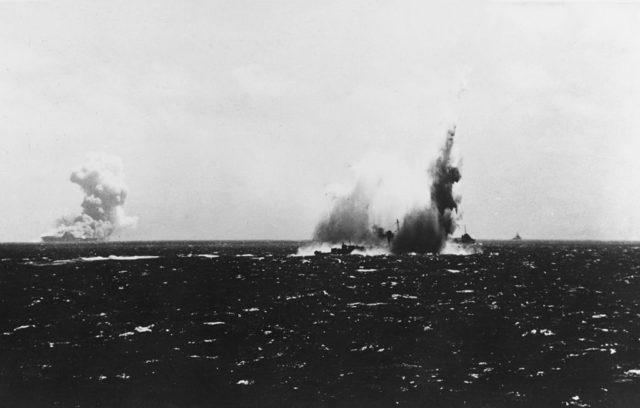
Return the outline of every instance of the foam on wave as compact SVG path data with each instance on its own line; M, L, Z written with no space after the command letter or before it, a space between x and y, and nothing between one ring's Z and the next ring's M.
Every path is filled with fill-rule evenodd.
M467 256L477 254L482 254L482 248L477 245L471 245L459 244L451 241L447 241L444 248L442 249L441 254L446 255L452 255Z

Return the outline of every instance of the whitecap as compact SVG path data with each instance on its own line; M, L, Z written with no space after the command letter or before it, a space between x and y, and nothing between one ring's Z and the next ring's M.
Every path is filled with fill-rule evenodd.
M78 259L63 259L59 260L55 260L50 262L37 262L31 261L23 262L24 265L39 266L37 267L44 266L57 266L75 263L78 262Z
M217 258L220 256L219 255L215 253L213 254L196 254L190 253L185 255L183 254L179 254L178 257L183 257L190 258L194 257L211 258Z
M452 255L467 256L482 253L482 248L478 245L469 245L459 244L451 241L447 241L444 247L439 254L446 255Z
M627 376L640 377L640 369L630 369L623 373Z
M410 299L417 299L417 296L410 295L404 294L392 294L391 297L395 300L399 298Z
M350 307L363 306L368 306L370 307L384 305L388 304L383 302L365 303L359 302L355 302L353 303L349 303L346 305Z
M147 332L151 332L153 327L154 327L154 324L152 324L148 326L139 326L135 327L135 331L139 333Z
M143 255L135 256L126 256L110 255L107 257L100 256L90 257L84 257L78 258L84 262L105 261L110 260L127 261L131 261L149 259L156 259L160 256Z
M30 328L34 328L37 326L33 325L22 325L13 329L14 333L16 331L25 329Z
M389 248L383 247L369 247L362 250L354 250L351 254L355 255L364 256L384 256L389 255L391 254Z

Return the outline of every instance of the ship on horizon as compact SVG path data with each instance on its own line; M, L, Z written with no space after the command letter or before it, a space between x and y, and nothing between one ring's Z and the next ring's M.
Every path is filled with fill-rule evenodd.
M518 234L520 233L516 233L515 237L514 237L511 239L517 241L522 240L522 237Z
M331 248L329 252L324 252L318 250L314 251L314 255L318 256L331 255L349 255L353 252L357 250L358 251L364 251L366 247L358 245L341 243L343 244L339 247L335 247Z
M45 243L69 243L92 242L98 242L102 240L95 237L78 237L68 231L61 235L44 235L39 238Z

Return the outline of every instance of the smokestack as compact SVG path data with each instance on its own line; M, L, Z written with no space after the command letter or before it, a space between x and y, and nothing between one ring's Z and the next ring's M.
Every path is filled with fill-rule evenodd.
M77 239L96 239L101 240L108 239L115 231L135 227L138 221L137 217L127 216L123 208L127 195L127 190L124 180L123 167L121 159L115 156L100 153L88 155L84 164L71 173L70 180L81 187L85 195L81 204L82 212L78 217L64 217L59 220L57 228L47 233L43 234L42 238L53 237L71 237Z

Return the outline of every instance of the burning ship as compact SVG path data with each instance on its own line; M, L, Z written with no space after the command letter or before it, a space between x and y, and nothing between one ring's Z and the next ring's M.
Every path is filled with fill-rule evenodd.
M78 237L66 230L62 235L45 235L40 237L43 243L69 243L92 242L96 242L101 241L97 238L93 237Z
M122 162L118 157L104 154L90 154L82 166L71 172L70 181L80 186L85 195L81 205L82 211L80 215L63 217L58 220L56 227L40 236L41 241L45 243L82 243L101 242L107 240L116 231L135 227L137 223L137 217L126 216L123 206L127 195L127 191L123 177Z

